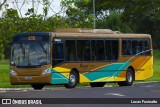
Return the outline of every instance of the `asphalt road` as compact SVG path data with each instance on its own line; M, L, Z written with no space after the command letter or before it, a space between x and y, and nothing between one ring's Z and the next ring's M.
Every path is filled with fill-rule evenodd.
M159 98L159 102L160 100L160 83L156 82L151 82L153 83L135 83L133 86L129 87L117 87L119 86L112 87L108 87L108 86L101 88L82 87L78 87L73 89L67 89L63 87L55 88L44 88L44 89L39 91L31 89L20 89L10 90L0 89L0 98L34 98L32 99L37 98L61 98L58 100L62 100L62 102L67 99L72 98L72 100L74 100L78 98L80 98L83 100L91 100L91 98L97 98L99 99L94 99L95 101L94 103L100 99L105 98L110 98L110 99L107 100L112 100L111 98L113 98L118 102L117 99L121 100L124 98L136 100L133 98L138 98L142 99L149 98ZM44 105L24 105L22 106L35 107L39 107L43 106L48 107L48 106L55 107L59 106L68 107L102 107L100 106L107 107L115 107L113 106L120 107L133 107L137 106L144 107L151 107L149 106L155 107L159 107L160 105L160 104L55 104L53 105L55 106L46 104ZM7 107L10 105L0 105L0 107ZM12 107L17 107L17 105L12 105ZM65 99L60 99L62 98L67 98Z

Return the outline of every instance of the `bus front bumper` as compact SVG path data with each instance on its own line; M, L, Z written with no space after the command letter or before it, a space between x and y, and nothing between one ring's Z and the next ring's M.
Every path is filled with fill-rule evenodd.
M35 76L14 76L10 75L10 81L12 85L16 85L31 84L51 84L51 74L45 74L47 75Z

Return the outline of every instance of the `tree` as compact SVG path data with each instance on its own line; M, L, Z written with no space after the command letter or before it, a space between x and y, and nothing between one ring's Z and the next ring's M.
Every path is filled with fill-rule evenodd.
M9 44L11 41L12 36L16 33L16 26L15 28L17 21L18 23L19 15L18 17L18 12L16 10L12 9L8 9L6 12L6 15L5 13L4 18L1 18L0 21L0 27L1 25L0 34L0 41L1 39L0 44L0 50L1 48L0 53L1 56L4 55L5 52L5 55L9 57L8 55L10 55L10 52L7 50L10 50L10 44Z
M158 38L160 41L160 36L158 36L160 33L160 25L159 27L160 21L160 1L158 0L95 0L96 7L96 18L97 28L104 28L109 27L115 29L115 28L126 32L134 31L134 33L146 33L151 34L154 42L153 43L154 47L160 47L160 43L158 42ZM65 0L66 3L70 4L74 3L74 8L81 10L85 10L82 12L86 12L83 14L87 14L89 11L91 15L92 14L91 9L92 11L92 4L93 0ZM120 16L112 14L112 12L122 13L121 14L121 18L118 18ZM105 22L105 25L103 25L103 22ZM112 23L117 23L116 25ZM105 20L109 20L110 21L105 21ZM128 30L126 29L128 26ZM112 17L113 19L109 18ZM118 19L116 19L117 16ZM117 20L118 22L118 23L116 22ZM69 6L70 7L73 5Z
M59 28L64 28L68 27L67 23L65 18L57 14L51 17L44 20L44 16L40 14L40 15L33 14L33 9L29 9L27 13L26 14L27 17L19 17L17 10L12 9L8 9L2 18L0 18L0 27L1 25L0 31L0 59L2 59L1 56L4 56L5 54L5 59L9 59L10 57L10 52L7 50L10 50L10 44L8 43L12 42L12 38L14 34L25 32L52 32Z
M7 1L8 0L3 0L3 1L0 5L0 11L2 7Z
M66 7L67 8L66 13L67 14L66 17L66 22L67 22L69 27L80 28L93 28L93 14L91 13L91 9L87 9L85 6L85 4L89 1L87 0L82 1L80 0L62 0L62 5ZM81 8L77 8L79 7L80 4L81 6ZM84 9L83 7L84 5Z
M123 22L122 19L123 14L115 11L112 11L109 16L104 17L99 19L97 19L97 28L100 29L111 29L115 31L119 31L125 33L131 33L135 32L135 25L133 25L133 24L129 22L130 23Z

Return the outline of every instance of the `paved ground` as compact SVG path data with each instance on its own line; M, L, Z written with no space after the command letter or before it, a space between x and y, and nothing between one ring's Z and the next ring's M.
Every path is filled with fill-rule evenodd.
M82 100L92 100L88 98L100 98L94 101L96 102L101 98L114 98L113 100L116 98L120 99L118 100L123 100L123 98L133 99L136 98L159 98L158 102L159 100L160 102L160 83L158 82L153 82L151 83L135 83L133 86L129 87L108 87L98 88L84 87L80 87L72 89L67 89L63 87L57 88L52 88L48 89L46 88L40 91L38 91L31 89L20 89L10 90L0 89L0 98L73 98L74 101L77 98L82 98ZM97 107L101 106L106 107L106 106L111 107L117 106L118 107L133 107L137 106L144 107L148 107L153 106L151 107L156 107L160 106L159 104L129 104L131 105L125 104L102 104L79 104L75 105L71 104L65 104L61 105L57 104L59 105L30 105L27 107L39 107L44 106L48 107L49 106L53 107L57 106L70 107L89 107ZM58 99L59 100L64 101L68 99ZM0 105L0 107L4 106L5 107L7 106L8 107L8 105ZM17 107L17 105L12 105L12 107ZM51 99L52 101L54 100L52 99ZM112 99L107 99L110 100Z

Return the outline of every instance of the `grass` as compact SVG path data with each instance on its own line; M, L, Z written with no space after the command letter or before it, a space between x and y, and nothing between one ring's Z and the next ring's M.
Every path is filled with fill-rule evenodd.
M0 64L0 87L8 87L10 83L9 82L9 65L4 65Z
M147 80L150 81L160 81L160 50L158 49L154 49L153 55L154 53L154 58L153 65L154 73L152 77Z
M0 63L0 88L22 88L20 87L26 88L27 86L27 88L31 86L29 85L10 85L9 72L9 61L3 60L1 60ZM154 51L154 75L150 78L146 81L160 81L160 50L156 49ZM90 84L87 83L83 83L85 84L79 84L79 86L86 86ZM109 85L116 85L113 83L109 83ZM55 87L53 86L46 86L49 87Z
M27 85L12 85L10 84L9 73L9 64L4 64L3 62L3 65L1 61L0 68L0 88L16 88L25 87L23 88L27 87L31 87Z

